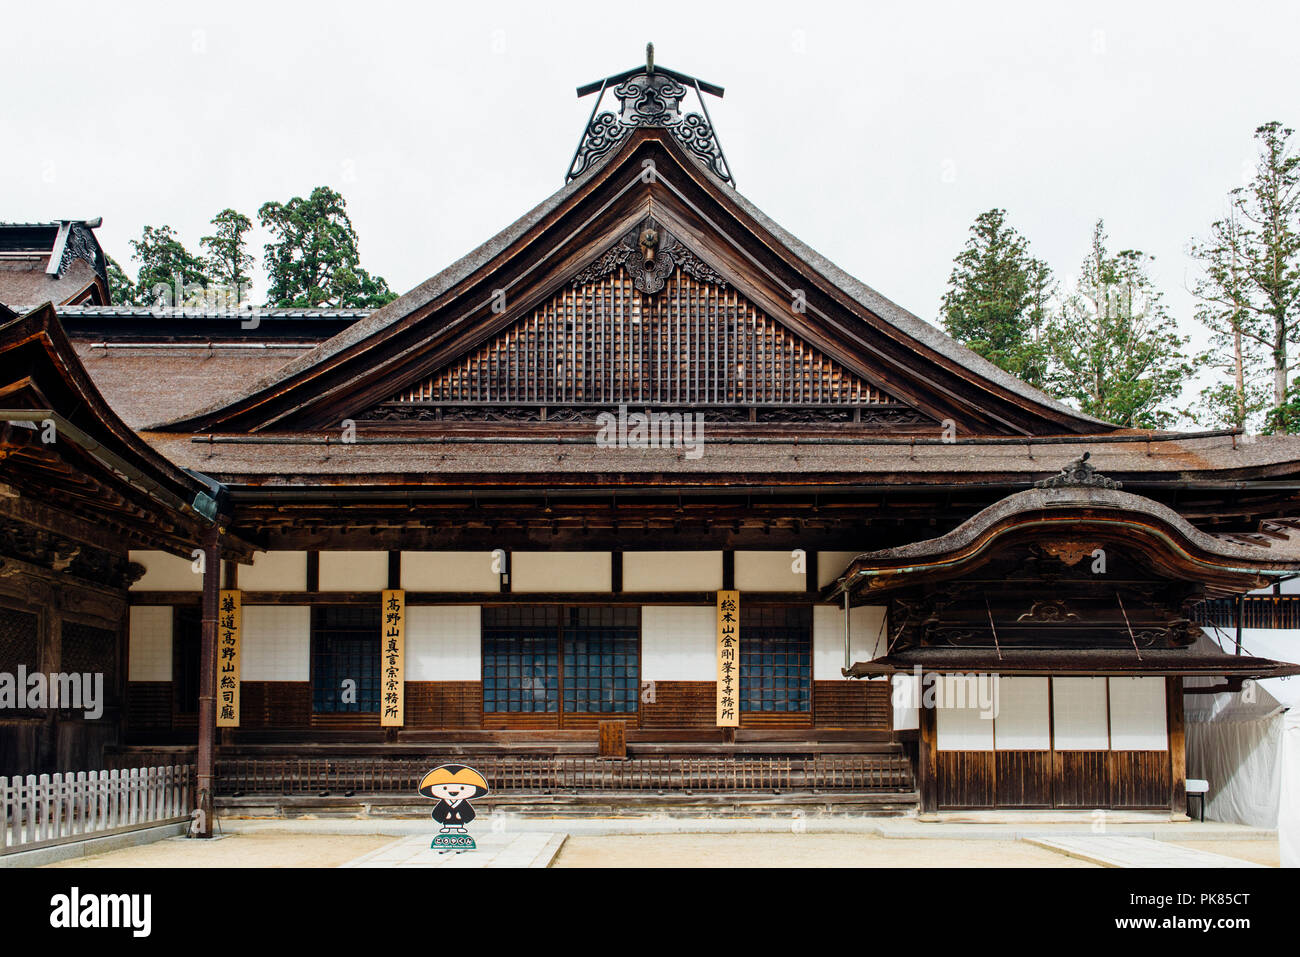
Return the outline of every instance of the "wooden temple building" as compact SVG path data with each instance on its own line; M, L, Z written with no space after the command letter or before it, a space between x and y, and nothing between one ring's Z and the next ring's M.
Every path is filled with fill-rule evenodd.
M380 310L174 315L147 309L5 296L0 344L0 672L103 672L109 690L102 718L71 711L0 710L0 774L194 759L203 800L222 808L411 802L421 772L448 758L480 768L499 802L813 804L884 808L1184 808L1183 679L1213 675L1227 687L1300 669L1274 660L1194 651L1198 603L1251 591L1300 573L1300 438L1125 430L1076 412L996 368L819 256L740 195L707 114L682 110L721 89L652 63L583 88L598 99L562 188L479 248Z

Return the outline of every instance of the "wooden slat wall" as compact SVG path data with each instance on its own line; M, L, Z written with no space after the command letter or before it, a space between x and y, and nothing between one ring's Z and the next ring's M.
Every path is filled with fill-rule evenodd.
M311 695L309 682L281 682L245 681L241 684L241 710L240 729L296 729L311 727Z
M128 683L126 707L126 727L132 731L145 730L169 730L172 726L172 682L154 682L132 681Z
M476 729L482 727L481 705L482 699L481 683L474 681L408 681L405 688L406 704L406 727L426 729Z
M711 681L657 681L654 685L654 701L643 701L640 705L640 728L645 729L713 729L716 725L716 704L715 683Z
M1153 808L1168 807L1170 802L1170 778L1169 753L1158 751L1111 751L1109 755L1109 806L1116 808Z
M742 710L740 717L740 728L809 728L813 726L813 712L748 712Z
M1050 751L996 751L995 758L996 805L1001 808L1023 807L1028 808L1051 808L1053 799L1052 772L1053 764Z
M1055 802L1057 807L1068 808L1097 808L1106 806L1109 800L1108 779L1109 751L1057 751L1053 753L1056 793Z
M841 728L883 730L892 730L891 684L886 681L815 681L814 686L814 723L817 728Z
M940 809L959 808L990 808L995 806L995 771L994 752L982 751L938 751L937 756L937 769L938 805Z
M857 405L894 404L893 400L798 338L732 290L699 281L678 270L653 297L638 292L622 267L598 281L562 292L476 352L403 392L392 401L403 404L529 403L551 405L594 403L647 403L685 407L693 405Z

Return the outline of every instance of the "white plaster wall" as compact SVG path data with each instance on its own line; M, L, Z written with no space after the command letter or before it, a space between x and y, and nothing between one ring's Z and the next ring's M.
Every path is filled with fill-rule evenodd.
M1059 677L1052 679L1054 746L1056 750L1106 750L1109 746L1107 718L1107 678Z
M627 592L716 591L723 587L723 551L628 551L623 553L623 590Z
M388 551L322 551L319 555L319 591L382 591L388 588Z
M146 570L144 576L130 587L134 591L202 591L203 575L195 572L191 560L160 551L137 551L133 550L128 553L131 561L140 563Z
M241 664L241 681L308 681L310 676L310 633L311 609L307 606L246 605L242 607Z
M482 677L481 656L481 607L476 605L457 605L453 606L408 606L405 675L407 681L480 681Z
M447 551L404 551L401 555L401 579L403 588L411 591L480 593L499 592L501 587L500 572L493 570L495 561L491 552ZM497 569L503 568L505 559L502 554Z
M893 730L919 730L919 711L921 700L921 682L915 675L896 674L891 677L891 698L893 705Z
M991 715L986 717L979 707L941 707L936 709L936 748L941 751L994 750L994 721Z
M173 608L169 606L131 606L129 617L128 681L173 681Z
M303 551L267 551L254 553L253 564L238 567L238 583L241 591L305 591L307 574L307 553Z
M716 609L712 606L642 606L642 679L649 681L715 681L717 676L716 655Z
M1166 685L1164 677L1111 677L1109 681L1110 701L1111 750L1146 750L1163 751L1168 749L1166 714Z
M837 579L851 560L869 548L865 548L860 551L823 551L818 553L818 587L823 588Z
M997 750L1049 750L1051 746L1050 703L1050 680L1045 677L1002 677L997 680L998 710L994 723Z
M734 573L736 589L741 591L780 592L801 592L806 590L806 572L795 573L791 570L796 560L792 555L792 551L739 551L734 552Z
M844 612L842 607L819 605L814 607L813 628L813 676L815 680L843 680L841 670L844 666L844 634L843 630ZM887 640L881 629L886 611L885 606L858 606L850 609L850 662L868 661L883 655Z
M558 592L585 592L608 593L612 588L612 560L610 552L514 551L510 557L511 591L517 593Z

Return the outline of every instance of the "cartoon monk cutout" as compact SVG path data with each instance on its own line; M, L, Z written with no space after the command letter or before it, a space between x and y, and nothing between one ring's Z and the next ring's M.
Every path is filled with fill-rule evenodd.
M473 850L476 846L473 838L468 835L466 826L475 819L476 814L470 802L488 793L489 789L485 778L475 769L462 765L450 764L437 767L426 774L419 785L418 793L437 801L432 812L432 818L441 825L440 831L431 844L431 848L442 850Z

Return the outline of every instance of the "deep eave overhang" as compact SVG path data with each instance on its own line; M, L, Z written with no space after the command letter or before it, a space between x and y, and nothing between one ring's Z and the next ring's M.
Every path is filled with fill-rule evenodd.
M180 467L152 448L115 414L97 390L59 324L54 306L48 303L22 317L11 314L0 325L0 426L7 433L0 454L7 481L22 484L22 471L37 467L38 460L53 457L74 467L75 473L104 491L104 516L111 509L107 496L118 498L121 520L134 536L133 547L153 547L188 556L209 527L228 523L230 514L221 512L219 502L223 491L216 482ZM229 552L242 556L252 553L239 539L229 538ZM34 437L51 423L55 440L48 444ZM53 490L46 490L47 505L59 507L59 498ZM81 516L94 520L94 513Z
M1009 649L998 652L993 649L922 648L898 652L878 659L856 663L841 672L848 678L869 678L924 672L948 674L1095 676L1233 677L1259 679L1300 674L1300 665L1271 659L1246 656L1198 654L1185 649L1151 649L1137 653L1130 649L1086 649L1073 651Z

